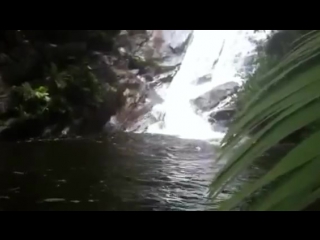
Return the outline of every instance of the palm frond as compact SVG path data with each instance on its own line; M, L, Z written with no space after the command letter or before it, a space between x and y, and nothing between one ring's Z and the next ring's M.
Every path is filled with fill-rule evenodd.
M233 180L249 167L259 157L283 140L297 131L313 125L320 119L320 31L312 31L302 37L293 44L294 48L281 62L263 77L256 80L259 87L256 92L249 91L242 93L240 101L245 104L240 111L236 114L234 122L223 141L222 151L218 160L228 158L227 163L222 171L217 175L212 184L210 195L214 198ZM320 141L320 131L317 132L305 139L283 157L270 171L254 182L245 184L238 193L234 194L230 199L222 203L221 210L229 210L234 208L254 193L269 185L268 194L262 194L258 201L249 208L253 210L266 210L291 209L298 210L308 205L320 196L320 177L317 177L317 173L320 169L320 149L317 145ZM249 140L238 146L244 136L249 136ZM271 184L279 181L275 186ZM284 176L284 180L279 180Z

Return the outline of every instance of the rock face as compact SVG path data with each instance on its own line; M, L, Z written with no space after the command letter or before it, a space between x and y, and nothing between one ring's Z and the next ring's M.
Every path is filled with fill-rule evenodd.
M118 46L123 48L124 52L131 54L147 62L151 61L156 62L159 67L166 68L174 67L181 63L186 47L191 39L192 35L192 30L128 30L122 32L119 37L118 41Z
M206 112L211 110L218 105L221 101L225 99L229 96L235 93L239 87L239 84L235 82L228 82L221 85L215 87L211 90L207 92L199 97L195 99L191 100L191 104L196 108L196 111Z
M150 40L145 44L136 52L136 56L140 57L147 60L147 61L152 60L157 61L159 66L168 68L176 66L182 62L183 57L185 49L188 44L191 37L192 30L153 30L151 34Z
M162 103L164 101L155 89L170 83L177 71L183 59L184 54L192 36L192 30L123 30L116 41L117 48L123 59L123 64L115 63L113 69L118 76L125 98L124 106L119 110L115 116L115 125L120 125L122 129L131 132L144 132L148 126L156 122L156 117L150 113L154 105Z
M114 116L112 125L116 126L116 128L131 132L144 132L148 126L156 122L156 117L150 113L154 105L162 103L164 101L155 89L171 82L181 63L188 45L192 37L192 30L123 30L115 40L115 46L116 56L108 56L108 63L118 79L117 87L121 95L120 100L122 107L118 110Z

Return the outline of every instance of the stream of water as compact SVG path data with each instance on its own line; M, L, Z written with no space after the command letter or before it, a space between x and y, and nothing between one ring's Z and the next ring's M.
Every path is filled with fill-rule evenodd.
M220 132L213 131L210 124L203 118L195 113L189 101L195 98L221 84L232 81L238 83L242 83L242 79L237 74L243 70L245 63L254 52L256 46L254 41L265 40L269 31L256 33L252 30L195 30L193 33L193 39L188 48L180 70L174 78L170 86L166 95L165 101L161 107L165 115L163 125L156 124L148 129L148 133L154 133L172 135L182 138L199 139L207 140L214 139L218 140L222 138L224 134ZM198 78L211 73L211 82L197 86L193 83Z

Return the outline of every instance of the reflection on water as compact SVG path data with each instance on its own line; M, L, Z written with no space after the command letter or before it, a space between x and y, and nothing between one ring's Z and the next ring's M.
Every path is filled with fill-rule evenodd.
M168 136L125 134L118 135L104 140L80 140L49 142L18 143L1 143L0 148L0 210L208 210L209 206L206 198L209 184L214 172L214 147L206 142L194 140L183 140Z

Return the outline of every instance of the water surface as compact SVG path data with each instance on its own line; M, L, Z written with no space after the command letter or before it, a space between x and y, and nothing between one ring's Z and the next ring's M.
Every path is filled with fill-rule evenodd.
M207 210L211 208L208 204L207 198L208 186L216 169L214 162L215 153L213 146L206 142L195 140L182 140L171 136L127 134L123 133L103 139L68 140L22 143L1 143L0 148L0 210Z

